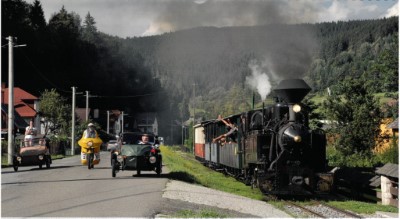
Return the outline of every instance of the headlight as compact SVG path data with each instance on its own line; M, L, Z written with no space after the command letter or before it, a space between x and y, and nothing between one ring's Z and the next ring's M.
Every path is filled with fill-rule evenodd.
M296 104L294 105L293 106L293 111L297 113L301 111L301 106L297 104Z
M44 155L40 155L38 156L39 160L43 160L44 157L42 156Z
M122 155L118 155L117 158L118 162L122 162L123 160L123 156Z
M156 161L157 160L155 156L151 156L149 159L150 163L154 164Z
M20 161L23 159L21 157L17 157L17 161L21 162Z
M94 144L92 143L94 142L90 141L86 144L90 147Z
M297 136L299 135L295 136L294 137L294 141L298 143L301 142L302 139L301 136Z

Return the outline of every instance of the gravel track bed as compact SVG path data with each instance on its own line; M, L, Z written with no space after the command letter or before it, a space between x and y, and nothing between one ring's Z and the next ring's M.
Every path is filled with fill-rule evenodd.
M174 180L172 180L166 185L166 189L164 191L163 198L176 199L188 202L205 205L211 206L223 209L227 209L243 213L245 214L254 215L254 217L271 218L290 218L291 216L284 212L265 202L251 199L245 197L224 192L208 188L201 186L183 182Z

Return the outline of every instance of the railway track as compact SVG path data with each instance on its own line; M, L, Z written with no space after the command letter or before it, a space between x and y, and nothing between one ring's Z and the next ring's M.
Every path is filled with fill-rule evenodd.
M284 201L285 207L285 209L289 211L292 214L297 217L307 217L328 218L361 218L363 217L354 213L342 210L332 206L330 206L320 202L315 202L305 206L299 205L293 202L289 201Z

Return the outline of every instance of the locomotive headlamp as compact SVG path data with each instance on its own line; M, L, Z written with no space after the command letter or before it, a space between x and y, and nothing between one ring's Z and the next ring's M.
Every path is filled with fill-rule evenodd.
M119 155L117 157L118 162L122 162L123 160L123 156Z
M90 141L86 144L90 147L94 144L92 143L94 142Z
M39 160L43 160L44 157L42 156L44 155L40 155L38 156Z
M23 159L22 158L18 156L17 159L19 162Z
M297 113L301 111L301 106L297 104L296 104L294 105L293 106L293 111Z
M297 135L298 136L294 136L294 141L298 143L301 142L302 139L301 136Z

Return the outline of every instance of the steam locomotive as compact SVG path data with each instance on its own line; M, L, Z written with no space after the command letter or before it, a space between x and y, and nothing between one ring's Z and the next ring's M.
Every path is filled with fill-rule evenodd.
M300 103L311 89L304 80L298 79L282 80L274 90L278 100L273 105L231 116L224 118L236 126L238 130L234 138L227 137L222 141L214 142L216 137L227 133L225 125L221 120L213 120L205 121L194 126L194 152L196 159L208 166L224 172L233 176L254 188L259 188L263 193L276 196L282 195L310 195L318 193L329 193L333 187L333 174L327 172L326 149L326 136L322 130L310 130L308 117L309 113L305 106Z

